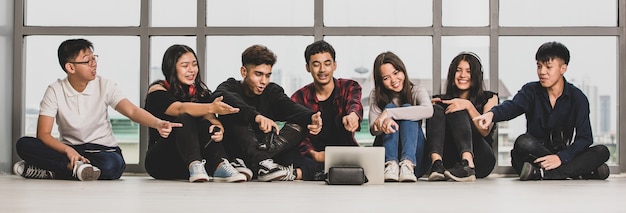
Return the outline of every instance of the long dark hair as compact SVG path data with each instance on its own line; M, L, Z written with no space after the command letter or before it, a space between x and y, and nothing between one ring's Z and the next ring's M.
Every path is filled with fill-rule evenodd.
M406 103L413 104L414 102L413 97L411 91L412 91L413 83L409 79L405 66L401 59L395 54L389 51L381 53L377 56L374 62L373 72L375 85L374 90L374 97L369 98L375 98L377 105L380 109L384 109L386 104L391 103L393 97L395 92L389 90L384 87L382 77L381 70L381 66L385 64L390 64L399 71L404 73L405 77L403 84L403 89L399 93L400 103Z
M474 104L476 104L476 100L482 100L482 96L484 95L483 68L481 62L479 58L475 53L471 52L461 52L454 58L450 64L447 77L445 93L442 96L443 99L448 99L459 98L463 91L459 90L455 83L455 75L457 71L457 68L461 61L466 61L470 65L471 85L468 92L468 99Z
M192 96L189 91L190 85L185 85L180 82L177 76L176 64L182 55L189 52L192 53L197 61L197 55L191 48L185 45L176 44L169 47L164 54L161 69L166 81L158 80L149 85L151 86L159 84L167 88L169 92L171 92L177 100L184 101L190 101L195 102L202 97L210 96L211 92L207 87L204 82L201 81L201 73L200 64L198 61L198 72L196 77L192 86L195 87L195 94Z

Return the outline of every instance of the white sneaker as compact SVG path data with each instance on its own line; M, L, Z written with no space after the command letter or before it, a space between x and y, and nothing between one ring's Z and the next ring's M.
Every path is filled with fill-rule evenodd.
M81 181L90 181L97 180L101 174L101 170L98 168L87 163L85 163L81 161L76 161L74 165L73 172L73 176L77 178Z
M404 159L400 164L400 168L399 181L402 182L416 182L417 180L417 178L414 173L414 169L415 165L409 160Z
M206 162L207 161L203 159L202 161L196 161L192 162L189 168L190 178L189 176L189 181L192 182L205 182L209 181L209 177L204 166Z
M252 171L247 167L242 159L238 158L237 158L232 162L229 163L240 173L245 175L247 179L247 181L251 180L251 179L253 175Z
M399 179L399 167L397 162L393 160L391 161L387 161L385 164L384 176L385 182L397 182Z
M259 161L258 180L260 181L264 181L266 182L275 180L279 180L287 176L288 175L288 171L282 168L284 168L284 167L277 165L279 164L274 163L272 159L267 159L260 162Z

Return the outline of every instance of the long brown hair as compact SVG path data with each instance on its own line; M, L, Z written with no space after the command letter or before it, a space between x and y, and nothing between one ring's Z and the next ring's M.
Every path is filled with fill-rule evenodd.
M477 100L482 100L484 95L483 68L479 57L475 53L471 52L461 52L451 61L448 72L446 85L446 89L445 94L441 95L443 99L448 99L459 98L463 91L459 90L455 83L455 75L457 71L457 68L461 61L466 61L470 65L470 69L471 83L468 93L468 98L475 106Z
M374 90L374 97L369 98L375 98L377 105L380 109L384 109L386 104L391 103L394 96L394 92L389 90L384 87L382 77L381 70L381 66L385 64L390 64L397 70L404 73L405 77L403 84L403 89L399 93L400 103L406 103L413 104L414 102L413 97L411 91L414 84L410 81L404 64L400 58L392 52L388 51L382 53L377 56L374 62L373 72L375 85Z

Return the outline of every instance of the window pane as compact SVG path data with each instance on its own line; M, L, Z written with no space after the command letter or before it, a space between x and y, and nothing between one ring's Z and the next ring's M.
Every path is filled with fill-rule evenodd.
M545 42L552 41L558 41L566 45L570 51L571 59L567 71L564 75L567 81L573 84L583 91L589 100L590 108L590 120L595 144L603 144L610 148L611 156L608 163L615 166L618 162L618 145L616 141L617 117L616 107L618 102L617 89L617 37L597 37L500 37L499 63L500 77L502 81L501 88L506 87L514 95L526 82L537 81L535 54L538 47ZM514 141L518 136L526 131L525 118L521 116L513 120L499 123L499 165L510 165L510 152ZM501 101L513 98L500 96Z
M270 81L281 85L289 96L298 89L308 83L310 76L305 69L304 50L307 45L313 42L313 37L309 36L212 36L207 38L207 71L205 71L208 79L206 83L208 87L213 91L221 83L231 77L241 80L240 70L241 64L241 53L250 46L256 44L260 44L266 46L277 55L277 62L273 67Z
M140 0L93 0L88 2L80 0L56 0L52 1L46 0L25 0L25 25L30 26L139 26L140 8Z
M171 46L175 44L182 44L186 45L190 47L197 52L196 47L196 37L192 36L152 36L150 44L150 82L153 82L157 80L164 80L165 78L162 73L161 67L162 63L163 56L166 50ZM201 66L204 66L204 63L200 63ZM201 71L204 67L200 67Z
M332 1L324 1L324 24L327 26L405 26L409 27L422 26L432 26L432 1L396 0L385 1L369 0L361 0L357 2L350 0L334 0Z
M368 118L369 104L369 95L374 85L372 72L374 60L378 54L387 51L391 51L398 55L404 63L407 69L407 74L414 83L422 85L432 94L432 86L431 82L432 76L432 41L431 37L398 36L396 37L364 36L328 36L323 39L332 44L336 51L337 70L334 75L339 78L350 78L355 80L361 84L362 88L362 103L364 107L364 119L361 125L361 131L357 132L356 137L359 143L366 146L371 145L374 138L369 132L369 122ZM303 82L307 83L312 82L310 75Z
M503 26L617 26L617 0L575 1L565 0L553 0L549 1L539 0L526 0L522 1L500 1L500 25Z
M57 51L58 47L64 40L77 37L75 36L26 36L25 41L25 107L25 135L32 136L36 134L37 117L39 112L39 105L47 86L57 79L62 79L67 76L58 63ZM139 38L126 36L85 36L84 38L90 40L94 45L94 52L99 55L98 62L98 75L113 80L132 103L139 105ZM139 160L139 125L117 112L112 108L108 109L115 137L123 151L125 160L129 164L137 164ZM59 137L56 125L53 129L53 136Z
M286 0L275 0L269 1L247 0L228 1L212 0L207 0L207 26L313 26L313 0L300 0L296 1Z
M197 2L194 0L179 0L175 1L161 0L151 0L150 3L151 11L150 16L150 25L156 27L185 27L196 26L197 12Z
M443 26L489 26L489 0L474 0L470 1L464 0L446 0L442 2L442 22Z

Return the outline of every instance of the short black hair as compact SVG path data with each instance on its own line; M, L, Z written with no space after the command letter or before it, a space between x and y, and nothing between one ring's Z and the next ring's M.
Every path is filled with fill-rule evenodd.
M320 53L328 52L331 56L334 62L335 60L335 51L332 45L323 40L319 40L314 42L306 47L304 55L306 63L307 64L309 64L311 56Z
M58 49L58 56L59 64L66 73L65 64L76 58L81 51L89 49L93 51L93 45L90 41L80 38L82 39L69 39L61 43Z
M564 64L568 64L570 60L570 55L569 51L566 46L559 42L553 41L551 42L547 42L541 45L537 51L536 55L535 56L536 61L545 63L556 58L558 58L564 61Z

